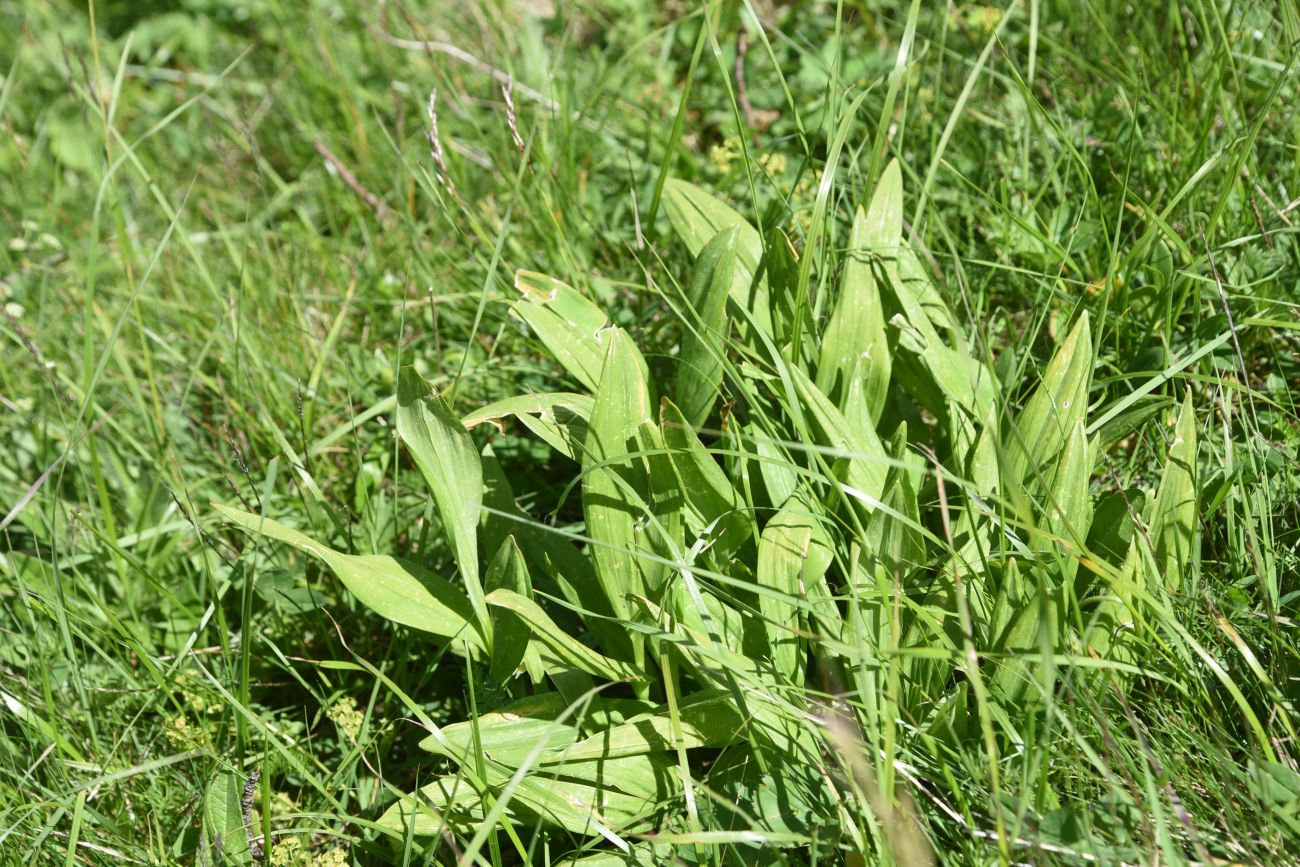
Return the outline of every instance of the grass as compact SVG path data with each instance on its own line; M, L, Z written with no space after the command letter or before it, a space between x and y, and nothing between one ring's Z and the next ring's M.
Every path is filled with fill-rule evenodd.
M0 2L0 406L0 860L16 863L250 863L259 844L272 864L1289 862L1300 839L1300 776L1296 762L1300 333L1296 231L1300 177L1295 3L930 3L650 4L228 2L48 4ZM429 92L436 91L437 159L429 142ZM609 324L590 342L567 322Z

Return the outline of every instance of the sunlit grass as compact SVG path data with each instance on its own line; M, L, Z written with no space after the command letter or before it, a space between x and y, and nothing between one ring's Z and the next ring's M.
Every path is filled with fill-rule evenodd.
M0 793L0 860L45 863L246 863L259 845L278 863L893 863L1282 862L1300 838L1295 750L1297 497L1296 127L1293 4L1132 8L1116 2L940 8L921 3L683 8L448 4L264 3L0 5L0 251Z

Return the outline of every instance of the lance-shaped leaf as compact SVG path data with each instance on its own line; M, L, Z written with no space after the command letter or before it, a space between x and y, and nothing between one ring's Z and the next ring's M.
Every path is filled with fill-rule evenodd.
M782 444L772 439L770 434L759 426L756 419L743 427L742 436L748 440L757 456L757 466L769 501L774 507L786 501L798 486L797 464L786 451Z
M486 811L479 794L474 787L463 775L456 774L440 777L420 788L417 792L404 796L384 813L377 822L378 826L405 837L408 831L417 836L437 836L452 830L464 830L481 821Z
M671 569L665 564L680 560L683 553L686 504L683 490L657 424L646 421L639 427L637 441L645 454L644 462L649 484L650 496L647 504L651 513L640 539L641 548L652 556L640 561L646 592L652 600L660 600Z
M1012 480L1022 480L1031 488L1045 464L1055 460L1078 422L1086 417L1088 392L1093 366L1093 349L1088 315L1085 311L1056 351L1041 380L1017 420L1008 445L1009 457L1008 474Z
M633 699L612 699L594 698L575 707L559 692L545 692L512 701L498 709L481 715L474 719L448 725L421 741L420 748L454 759L461 764L471 764L479 751L488 760L510 767L519 767L539 745L539 758L558 753L587 737L590 732L608 729L655 710L651 703Z
M483 492L482 471L478 451L465 427L452 413L446 403L414 369L408 366L401 370L398 387L397 431L428 484L460 570L467 594L481 620L486 622L477 551L477 529Z
M605 356L613 333L607 316L602 310L572 287L547 275L520 270L516 275L515 285L523 297L511 307L513 313L525 322L567 372L593 393L599 381ZM637 352L637 359L644 373L645 363Z
M661 401L660 414L661 432L680 486L685 495L685 519L687 527L694 535L709 531L712 546L723 562L752 535L754 528L752 519L744 509L743 500L717 462L705 448L676 405L666 398Z
M647 762L647 757L575 764L576 778L532 771L513 783L514 770L493 764L487 768L486 783L495 802L507 799L505 813L526 826L540 821L586 836L648 828L648 823L661 801L670 796L669 786L673 778L667 771L672 760L667 757L652 757L658 761ZM464 777L448 775L421 788L418 793L395 804L379 819L379 826L404 834L409 830L416 835L437 835L450 829L464 833L471 831L486 813L481 797Z
M600 851L570 860L566 856L565 867L656 867L671 863L681 849L681 843L663 843L640 842L631 845L628 851Z
M901 468L895 467L890 472L890 482L882 500L888 509L873 511L867 520L864 557L873 565L875 576L882 586L901 585L903 577L925 561L925 546L917 495L909 473Z
M1085 542L1091 529L1092 513L1089 490L1094 454L1085 432L1085 419L1079 418L1062 451L1044 497L1045 520L1041 524L1032 546L1037 552L1060 555L1064 562L1063 572L1066 582L1073 582L1077 572L1079 557L1083 554Z
M745 723L730 694L720 691L708 691L682 698L679 702L680 744L674 735L673 722L668 707L664 706L632 718L623 723L598 732L571 746L548 753L543 761L549 765L603 758L617 758L675 750L680 746L686 749L724 746L737 738Z
M1089 617L1083 640L1090 652L1101 658L1130 663L1137 661L1141 653L1141 641L1133 636L1140 611L1138 592L1146 583L1146 574L1137 538L1130 543L1122 566L1109 576Z
M316 542L303 534L275 521L218 504L212 505L230 521L251 531L291 545L324 562L361 603L388 620L440 636L465 641L478 649L486 646L471 605L465 594L455 586L415 564L384 555L348 555Z
M485 506L480 532L487 549L499 548L511 534L516 537L534 575L552 580L567 601L582 614L597 614L586 623L602 648L620 658L631 658L631 644L627 630L612 620L613 608L597 578L593 563L572 541L556 530L530 517L519 508L503 469L489 447L482 454L485 482Z
M889 468L889 460L873 426L862 423L853 424L802 371L792 365L789 370L805 410L809 412L819 433L820 444L841 452L847 468L844 480L849 486L873 499L878 499L883 491Z
M901 383L927 408L936 414L949 415L947 403L956 406L966 421L985 418L995 402L997 380L990 369L969 353L965 348L954 349L945 344L931 323L915 310L911 317L898 314L891 318L891 325L899 331L899 347L906 353L895 359L895 381ZM919 330L915 325L918 320L926 326Z
M1041 659L1039 633L1044 629L1054 637L1062 633L1059 623L1059 608L1054 594L1043 584L1034 594L1029 601L1015 616L996 648L998 652L1006 655L997 669L994 679L994 687L1006 700L1016 705L1034 701L1043 693L1030 684L1037 675L1041 663L1027 661L1017 657L1031 654Z
M642 452L641 434L644 424L651 420L650 396L638 362L639 355L622 329L613 329L588 428L582 497L587 532L592 541L590 551L606 595L619 619L627 619L631 613L631 597L644 595L648 584L657 583L659 567L641 558L642 538L649 519L646 505L651 498L649 475Z
M612 761L600 765L599 771L594 775L603 778L597 783L538 775L525 777L516 788L513 795L514 799L548 823L557 825L572 833L594 837L602 833L600 829L619 834L642 832L650 829L661 798L657 791L629 793L613 785L608 781L620 778L618 762Z
M1155 550L1156 564L1160 568L1166 589L1176 592L1182 590L1187 576L1193 573L1196 567L1197 505L1196 470L1197 437L1196 418L1189 390L1180 411L1162 477L1153 506L1149 535Z
M759 595L759 607L766 621L773 662L778 670L791 684L802 682L803 659L799 645L799 636L793 629L799 620L800 606L798 600L806 599L810 586L821 581L833 558L831 543L808 497L797 490L768 523L761 534L758 550L757 575L758 585L782 595L765 594Z
M772 339L779 346L786 346L792 341L796 311L800 266L797 252L789 236L779 227L773 227L768 231L764 262L762 267L770 298L773 327ZM812 310L804 304L801 328L807 341L813 340L808 336L817 334Z
M857 210L841 278L839 298L823 338L816 380L818 387L844 409L850 380L860 376L863 399L872 424L878 421L887 399L892 363L886 336L885 318L873 269L896 257L901 237L901 173L896 161L892 161L884 172L867 211Z
M520 395L497 401L463 417L462 422L468 430L486 422L504 431L503 419L513 417L541 439L572 460L581 462L581 451L593 402L591 396L561 392Z
M587 673L612 680L640 681L642 677L636 668L621 662L608 658L586 646L557 626L554 622L536 602L507 589L496 589L485 598L489 606L507 609L528 625L534 637L544 643L556 657L564 663Z
M677 395L687 421L694 427L702 426L708 418L722 382L727 323L726 303L735 266L738 229L733 227L719 233L701 251L696 261L694 274L688 288L687 299L691 311L684 327L677 379Z
M664 194L665 209L674 228L694 256L698 254L715 235L727 229L736 228L736 262L733 270L729 293L732 303L751 312L758 327L768 335L772 334L771 313L766 286L761 279L755 286L755 279L762 256L762 240L757 230L732 208L695 185L676 179L667 179Z
M508 683L523 660L529 644L530 628L519 616L509 609L498 606L489 610L489 637L491 648L489 675L497 683ZM504 542L488 568L484 589L488 593L500 588L507 589L525 598L531 598L531 584L523 555L518 548L514 538L510 536Z
M997 391L997 381L991 370L969 352L966 338L908 241L900 238L895 259L885 259L877 274L882 301L898 312L888 320L897 331L900 353L893 360L893 381L903 386L936 415L947 415L949 402L963 413L967 421L984 419L994 404ZM947 340L941 335L941 330L947 333Z

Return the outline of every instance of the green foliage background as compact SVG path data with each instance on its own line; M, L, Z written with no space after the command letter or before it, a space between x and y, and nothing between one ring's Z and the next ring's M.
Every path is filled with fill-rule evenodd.
M0 859L28 863L248 863L261 842L271 863L687 863L1286 862L1300 840L1300 787L1295 748L1298 463L1300 130L1294 110L1300 17L1293 1L1141 4L1031 0L1009 4L524 2L7 2L0 9ZM604 329L596 362L543 320L553 294ZM681 599L682 557L700 537L697 596ZM430 151L429 94L434 91L441 166Z

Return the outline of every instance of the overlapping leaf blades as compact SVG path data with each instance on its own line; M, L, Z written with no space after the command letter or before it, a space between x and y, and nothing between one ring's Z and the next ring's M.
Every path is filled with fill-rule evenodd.
M422 745L456 768L391 807L379 824L401 834L471 833L480 824L557 827L580 837L602 837L635 861L649 832L744 845L809 846L826 831L829 848L889 849L893 838L835 818L847 790L862 798L849 812L882 821L862 774L893 780L901 719L936 745L981 739L985 749L1022 737L1017 721L987 711L988 696L1031 710L1056 689L1060 666L1086 649L1127 677L1142 669L1123 649L1126 630L1160 627L1160 593L1184 588L1196 544L1196 424L1190 395L1178 417L1161 483L1139 533L1111 508L1094 520L1091 481L1103 439L1086 436L1094 360L1090 318L1080 314L1017 412L1013 392L972 347L903 233L901 171L892 163L849 232L828 321L789 327L788 243L777 231L769 248L736 211L689 183L670 181L665 192L668 217L696 259L694 276L675 300L684 312L670 395L658 399L651 369L630 336L578 290L552 277L520 271L512 311L584 391L512 396L459 419L414 371L403 371L398 393L398 432L429 486L459 572L458 586L393 558L342 555L272 521L222 508L228 519L321 558L363 603L390 620L448 639L515 699L476 718L436 730ZM520 510L490 448L479 454L468 429L513 420L577 466L583 523L575 528L553 528ZM845 715L863 756L843 756ZM746 811L730 812L697 792L723 793Z

